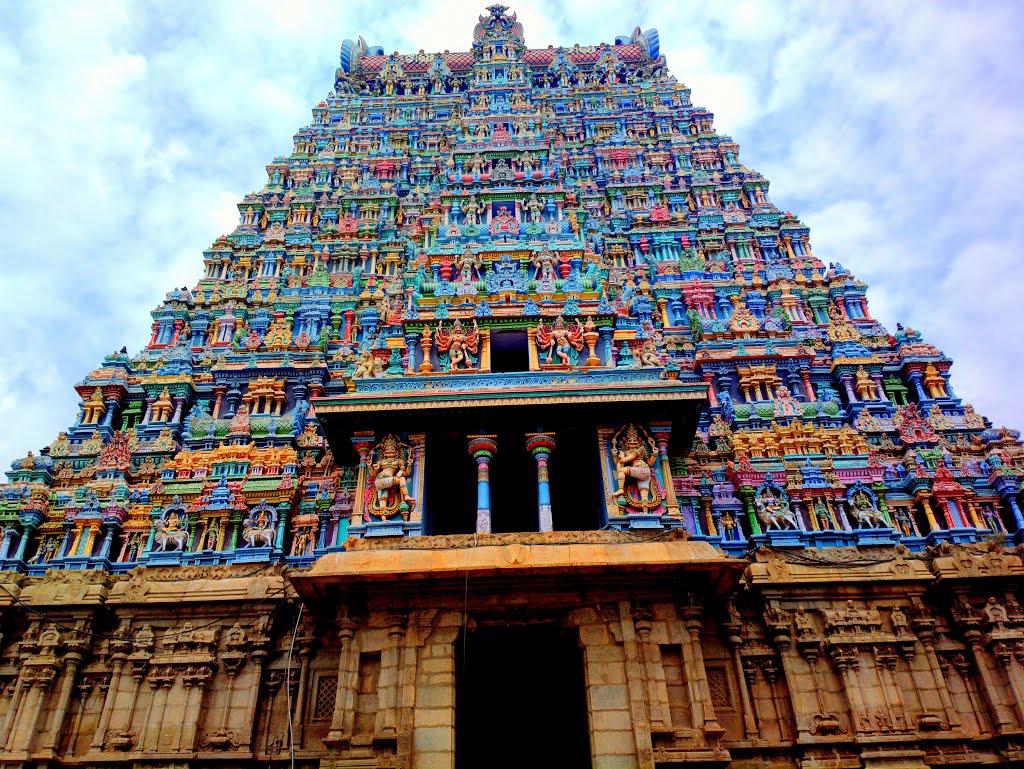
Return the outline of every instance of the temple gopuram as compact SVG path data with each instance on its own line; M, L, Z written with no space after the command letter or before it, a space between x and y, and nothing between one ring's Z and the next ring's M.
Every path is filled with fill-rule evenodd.
M140 353L114 352L75 386L82 402L76 421L46 448L14 462L0 491L0 765L34 767L390 769L650 769L670 767L865 769L1024 766L1024 631L1021 488L1024 460L1018 431L994 428L950 387L951 360L911 328L886 329L871 315L863 281L812 248L807 225L770 202L768 180L739 162L739 148L667 70L656 29L637 29L606 44L530 48L516 14L497 4L480 14L467 52L393 55L360 39L344 41L334 84L286 155L268 164L266 185L239 202L239 225L206 249L198 283L171 291L152 313L152 337Z

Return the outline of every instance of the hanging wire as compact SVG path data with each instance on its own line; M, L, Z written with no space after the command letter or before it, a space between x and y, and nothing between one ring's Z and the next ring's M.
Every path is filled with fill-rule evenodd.
M297 634L301 621L304 605L300 602L295 624L291 636L287 658L286 671L286 691L288 715L288 725L289 743L290 763L291 769L294 769L295 763L294 725L294 715L291 692L291 675L294 646Z

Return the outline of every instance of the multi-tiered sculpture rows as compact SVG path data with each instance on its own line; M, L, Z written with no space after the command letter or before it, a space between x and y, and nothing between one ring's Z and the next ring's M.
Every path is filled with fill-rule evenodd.
M267 185L239 203L240 225L204 253L205 273L194 289L174 289L153 315L152 338L141 354L114 353L76 387L83 401L76 423L41 453L14 462L0 502L3 565L38 573L54 567L126 569L143 562L222 563L286 558L302 564L381 523L415 520L410 450L402 436L364 447L364 468L338 466L311 406L317 397L392 391L397 399L432 380L457 395L493 386L491 335L506 327L528 327L528 372L672 380L708 390L693 446L674 447L670 463L652 464L657 477L646 500L627 470L610 520L620 527L639 514L742 553L751 541L812 545L976 539L1024 527L1017 500L1021 478L1018 432L993 429L948 386L950 360L910 328L888 333L869 313L863 282L812 254L807 227L769 202L767 179L740 164L736 142L715 132L711 113L690 103L690 91L668 74L654 29L589 47L528 49L515 16L494 5L476 27L471 52L399 56L346 40L334 91L313 109L313 124L296 133L293 152L267 165ZM619 441L656 454L655 442L642 427Z

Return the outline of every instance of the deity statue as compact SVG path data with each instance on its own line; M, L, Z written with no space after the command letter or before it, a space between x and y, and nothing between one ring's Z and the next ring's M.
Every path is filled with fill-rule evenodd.
M188 527L189 523L188 515L184 511L184 506L180 504L180 498L176 496L172 504L165 512L163 516L154 523L154 550L161 551L172 549L184 551L189 539Z
M861 527L880 528L887 528L889 525L882 513L878 510L873 497L873 493L869 493L865 488L853 489L849 497L851 513Z
M620 507L626 508L627 512L650 513L657 511L661 506L666 496L653 469L659 456L653 440L633 424L629 424L619 430L612 440L611 447L615 465L617 488L613 495Z
M465 223L468 225L477 225L478 217L481 212L481 207L477 202L475 196L470 196L468 201L461 205L461 209L465 216Z
M251 511L249 516L243 522L243 528L241 538L249 547L273 547L276 531L276 512L264 501Z
M551 327L542 320L538 321L537 342L540 349L547 352L546 363L551 365L555 357L558 364L569 366L577 364L579 354L584 345L584 328L578 319L568 325L563 317L559 316Z
M448 355L448 371L455 372L464 369L468 369L477 365L476 356L478 352L480 336L475 318L471 331L465 331L461 323L457 318L449 331L443 328L443 321L439 321L435 336L435 340L439 353Z
M526 205L526 206L530 213L530 219L532 222L539 223L542 217L543 205L537 197L536 193L532 193Z
M383 377L384 373L383 362L378 358L369 350L363 350L360 354L352 374L352 379L373 378L378 378Z
M755 506L759 520L769 529L787 529L796 530L800 528L784 494L781 490L777 491L770 487L764 487L755 495Z
M459 272L459 281L462 286L468 287L472 285L472 293L476 294L475 282L477 278L477 271L482 265L482 257L478 254L474 254L471 249L467 246L464 252L456 259L455 264Z
M661 356L658 351L657 346L653 338L648 337L644 342L639 354L635 359L635 364L639 367L659 367L663 365Z
M369 474L366 491L364 520L369 521L371 515L386 518L399 513L407 519L409 512L415 505L415 499L409 494L408 482L412 472L412 449L393 435L388 435L373 450L370 455Z
M538 291L543 292L553 292L555 288L554 282L558 276L557 270L558 260L556 256L546 248L544 250L534 254L531 260L536 269L534 277L538 284Z
M214 550L218 549L220 530L219 519L213 518L203 536L204 544L203 550Z

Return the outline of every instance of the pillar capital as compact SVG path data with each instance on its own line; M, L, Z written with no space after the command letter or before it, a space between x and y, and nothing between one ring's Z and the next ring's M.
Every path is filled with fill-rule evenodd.
M477 509L476 530L478 534L491 532L491 509L489 479L489 464L497 450L496 435L468 435L468 447L477 464Z
M492 458L497 451L497 445L496 436L492 435L468 435L468 446L470 454L477 459L484 458L488 459Z
M556 448L555 433L526 433L526 449L535 455L539 453L549 454Z

